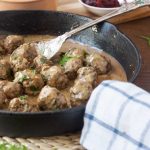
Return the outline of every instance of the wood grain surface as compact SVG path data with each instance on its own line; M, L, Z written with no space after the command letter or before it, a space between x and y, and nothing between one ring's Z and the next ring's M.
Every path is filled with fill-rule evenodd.
M143 19L142 19L126 23L118 25L117 26L119 29L121 31L130 38L133 42L139 49L141 53L142 61L142 65L141 70L138 76L135 81L135 85L136 84L141 87L150 92L150 45L140 36L149 36L150 38L150 17L148 17Z
M141 70L138 76L134 82L137 85L150 92L150 47L146 41L147 40L142 39L141 36L149 36L150 38L150 17L146 17L146 18L128 22L116 25L121 32L122 32L130 38L140 51L142 59L142 65ZM88 12L79 4L78 0L59 0L58 5L58 10L63 11L70 12L82 15L88 16L93 18L97 18L94 15ZM146 10L145 11L146 13Z

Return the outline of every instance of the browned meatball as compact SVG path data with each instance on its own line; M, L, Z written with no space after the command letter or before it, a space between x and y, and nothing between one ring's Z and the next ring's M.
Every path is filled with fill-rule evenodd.
M13 52L10 57L10 62L14 71L15 72L25 70L25 69L33 67L33 61L35 57L37 57L38 54L37 53L36 48L34 43L26 43L22 45Z
M49 87L51 86L46 85L41 91L38 98L38 102L39 106L41 109L42 110L51 110L62 109L68 107L67 104L66 98L64 96L60 91L55 88Z
M78 79L84 81L82 82L87 82L94 86L97 84L97 73L93 67L83 67L79 69L77 73L78 73Z
M0 91L0 108L3 108L5 103L7 100L5 93L1 90Z
M8 35L4 41L4 47L7 51L10 55L17 47L18 47L24 43L24 39L23 36L15 35L10 35L9 37Z
M89 55L86 57L86 62L88 66L91 66L95 68L98 74L105 74L110 71L110 67L111 68L109 60L108 60L103 56L99 53L93 53Z
M25 93L31 95L37 95L40 91L44 85L44 82L41 75L35 72L37 71L33 70L28 70L30 69L22 71L16 73L15 76L15 77L14 81L22 84L24 89L25 89Z
M73 58L71 59L65 63L64 68L65 68L65 72L70 80L72 80L76 78L78 69L82 67L83 66L83 62L82 59L78 58Z
M0 40L0 55L2 55L6 54L6 49L4 47L4 41L2 40Z
M7 83L9 81L5 80L0 80L0 90L3 90L3 88Z
M44 77L46 80L48 85L54 87L58 88L59 89L63 89L67 86L68 82L68 79L64 72L64 71L61 66L53 66L51 67L44 67L41 72L41 73Z
M2 59L1 61L0 59L0 79L10 79L11 77L11 73L12 73L10 65L8 61Z
M84 50L76 48L74 48L70 49L69 51L67 51L65 55L69 57L81 58L82 60L85 56L86 52Z
M73 104L74 105L76 106L86 102L87 101L91 94L93 89L91 84L87 82L84 82L80 80L76 80L74 86L70 88L70 92Z
M10 99L17 97L21 94L23 90L21 85L17 83L13 82L9 82L9 81L3 86L3 90L7 98Z
M28 101L28 98L24 98L23 100L20 96L19 98L15 98L10 101L8 109L11 111L16 112L38 112L39 110L39 109L38 105L34 104L30 104Z
M6 80L2 80L4 81L0 81L0 90L2 90L5 94L8 99L11 99L17 97L21 94L23 90L21 85L17 83L8 81Z
M39 55L34 59L34 65L37 71L40 72L41 71L43 66L47 65L51 66L52 64L52 62L50 60L46 59L46 57Z

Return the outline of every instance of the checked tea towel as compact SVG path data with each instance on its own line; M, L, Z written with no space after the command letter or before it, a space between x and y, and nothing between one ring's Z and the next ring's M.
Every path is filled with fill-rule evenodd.
M86 149L91 150L150 150L150 94L138 87L131 83L127 83L118 81L110 81L108 80L101 83L93 92L88 102L85 113L84 120L84 125L81 137L80 142Z

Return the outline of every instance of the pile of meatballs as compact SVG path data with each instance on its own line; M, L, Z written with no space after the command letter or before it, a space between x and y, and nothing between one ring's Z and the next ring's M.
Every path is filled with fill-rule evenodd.
M24 36L14 35L10 35L0 41L0 109L10 110L14 112L32 112L57 110L62 109L69 108L81 105L86 103L91 94L93 90L98 84L98 76L106 74L111 70L111 66L110 61L103 56L99 53L94 52L90 54L83 50L75 48L69 50L65 53L61 54L56 58L58 59L48 60L44 57L40 55L34 43L24 43ZM69 99L64 95L62 91L66 89L69 95ZM64 64L60 63L62 59L66 60L62 63ZM33 97L37 99L32 102ZM70 82L74 83L70 86Z

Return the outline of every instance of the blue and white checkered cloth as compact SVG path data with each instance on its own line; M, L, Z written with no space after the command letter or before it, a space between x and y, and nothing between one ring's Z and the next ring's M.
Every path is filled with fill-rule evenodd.
M84 125L81 137L80 142L86 149L91 150L150 150L150 94L138 87L131 83L127 83L118 81L110 81L108 80L101 83L93 92L87 105L84 118Z

